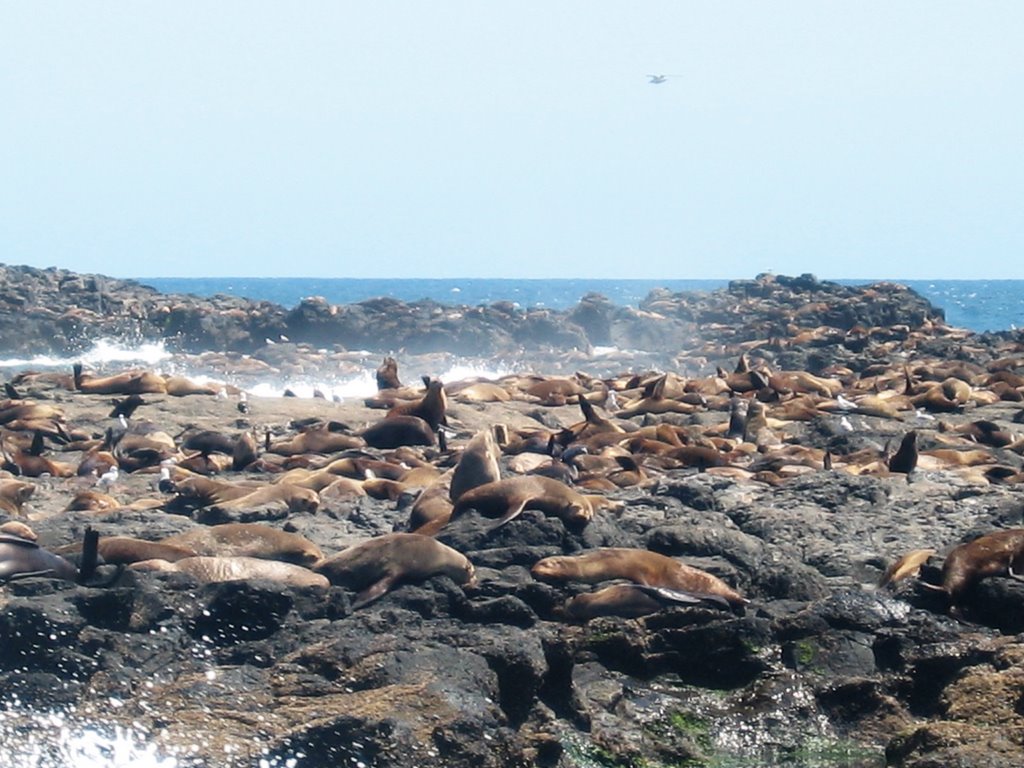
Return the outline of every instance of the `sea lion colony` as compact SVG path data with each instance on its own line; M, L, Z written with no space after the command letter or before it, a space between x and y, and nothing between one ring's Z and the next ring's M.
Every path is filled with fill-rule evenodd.
M447 529L475 516L485 537L531 510L559 517L569 529L581 530L597 515L616 515L622 506L614 497L621 488L651 488L673 472L704 472L740 483L783 484L788 478L818 472L911 476L923 468L953 471L976 483L1016 484L1023 480L1024 435L981 416L987 406L1024 400L1024 378L1012 372L1014 360L996 360L986 368L963 361L923 361L898 367L873 366L859 373L836 367L818 372L769 370L744 350L731 373L720 368L714 376L686 377L670 372L625 373L613 378L520 376L448 383L424 377L424 389L401 387L396 360L387 357L376 374L380 390L364 404L387 412L360 425L307 417L284 425L260 425L256 417L169 434L148 417L156 403L139 395L238 397L240 393L142 370L95 378L76 365L72 375L22 373L7 384L8 398L0 403L0 451L3 461L0 504L8 520L32 523L25 509L40 478L63 478L67 509L111 516L124 509L160 509L190 516L202 525L187 533L150 541L109 535L98 542L101 563L142 569L186 571L199 580L262 578L297 584L326 584L318 573L359 591L353 607L365 605L398 584L442 574L473 585L472 563L441 542ZM652 552L599 549L577 554L585 574L565 556L536 563L533 574L550 580L554 561L563 577L593 584L616 580L630 581L602 597L568 597L561 615L568 618L608 615L636 616L701 599L736 608L748 600L715 576ZM315 513L323 500L365 496L405 503L410 511L402 532L354 543L327 554L295 533L241 519L286 519L292 514ZM937 584L924 580L921 588L942 591L954 607L967 600L976 581L1024 569L1024 530L994 532L972 543L933 542L949 551ZM889 421L901 434L898 444L842 452L800 445L791 427L817 420L837 421L841 436L855 416ZM486 421L487 403L533 403L540 409L576 404L580 416L567 424L538 415L515 426ZM6 533L5 578L40 574L39 562L14 545L27 530ZM889 586L917 576L935 550L916 550L892 565L879 583ZM121 396L104 422L94 414L90 428L74 424L59 404L70 399L99 413ZM122 474L153 475L153 492L126 499ZM449 401L471 408L487 426L473 431L450 413ZM252 557L290 564L277 570L254 566ZM967 411L971 418L949 423L942 417ZM339 562L360 563L355 578ZM53 574L66 577L76 569L62 564ZM71 556L77 545L65 544L59 551Z

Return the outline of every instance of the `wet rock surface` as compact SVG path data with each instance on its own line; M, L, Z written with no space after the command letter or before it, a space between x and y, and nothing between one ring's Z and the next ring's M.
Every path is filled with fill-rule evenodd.
M600 765L1017 766L1024 764L1023 585L1001 574L977 583L957 606L913 578L882 590L875 585L887 566L910 549L938 549L921 578L939 584L942 557L962 541L1024 522L1020 484L1004 481L1024 464L1016 439L999 447L957 431L983 419L1013 434L1022 405L1008 393L934 412L919 404L888 415L873 408L838 410L822 394L809 418L778 419L797 392L769 401L768 436L730 446L726 466L661 468L649 457L645 483L603 492L618 506L600 509L583 528L532 508L498 529L474 512L453 520L437 537L476 565L476 584L460 585L447 575L402 585L357 610L354 589L297 587L261 578L208 584L186 573L124 570L106 564L88 587L42 576L7 583L0 590L0 685L10 712L72 711L84 721L133 727L181 765L337 765L418 766ZM853 382L886 371L930 366L941 381L938 360L971 367L974 391L991 391L993 370L1021 372L1024 354L1011 335L983 337L943 326L940 313L898 287L841 288L808 277L736 282L719 295L694 298L655 294L638 310L615 309L597 297L585 297L563 326L552 313L522 313L522 326L494 320L495 333L520 345L527 336L564 349L558 365L585 371L608 364L592 348L639 338L675 338L674 359L694 376L746 354L754 365L822 373L855 398ZM670 605L641 618L602 617L568 622L563 605L593 586L539 581L529 570L541 558L600 547L635 547L665 554L721 578L751 601L735 611L711 604ZM159 466L123 472L109 491L126 507L90 512L66 510L75 492L96 486L96 475L24 478L35 487L21 514L49 549L80 542L86 530L156 540L223 519L177 503L159 489ZM275 369L319 364L305 344L330 345L354 314L395 317L387 332L397 339L407 310L412 325L434 315L437 306L401 307L385 299L342 311L315 300L253 318L242 300L224 299L215 315L196 308L167 311L204 346L252 338L253 327L292 341L261 348L261 362ZM291 437L298 418L340 423L353 435L383 415L357 402L251 397L244 414L233 397L148 395L131 422L151 421L172 437L190 427ZM417 487L393 499L323 491L316 512L269 505L231 516L302 534L329 556L352 543L404 528ZM42 322L47 291L67 292L100 327L115 328L120 307L155 307L174 300L132 286L105 287L101 309L92 278L46 270L17 290L8 281L5 301ZM581 411L575 403L540 404L537 397L479 404L452 397L448 417L456 450L479 430L498 423L522 430L577 424ZM55 380L16 384L64 413L64 426L98 438L112 424L110 396L71 391ZM730 406L709 395L690 412L647 413L615 421L628 430L670 425L705 441L726 431ZM924 457L910 475L867 467L914 428ZM435 320L482 350L498 336L482 333L492 312L508 318L513 308L494 306L465 324L443 307ZM941 463L926 451L954 446L962 452L982 447L989 459L976 466ZM47 455L77 466L85 451L47 439ZM254 469L220 471L219 478L265 484L274 478ZM715 326L715 337L679 343L684 328ZM445 469L454 459L431 446L417 454ZM430 365L427 324L411 344ZM815 450L834 454L832 470L806 459ZM502 456L503 473L517 453Z

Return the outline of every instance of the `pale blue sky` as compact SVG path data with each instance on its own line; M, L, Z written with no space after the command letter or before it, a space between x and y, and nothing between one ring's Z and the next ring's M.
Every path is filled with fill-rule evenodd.
M1016 2L578 2L192 2L0 2L0 261L128 276L190 276L735 278L766 270L831 278L1024 278L1024 3ZM671 75L663 85L647 83L654 72Z

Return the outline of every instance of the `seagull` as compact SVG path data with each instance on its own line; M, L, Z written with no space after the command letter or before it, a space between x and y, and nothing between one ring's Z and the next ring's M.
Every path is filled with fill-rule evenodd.
M842 416L840 420L840 424L844 430L849 431L854 431L854 428L852 424L846 416Z
M117 481L119 473L117 465L113 465L99 477L96 483L96 486L105 492L109 491Z
M852 410L858 407L856 403L847 399L841 393L837 396L836 401L840 409L845 410Z
M238 396L239 400L236 407L239 412L243 414L249 414L249 405L247 399L247 395L244 391L240 391Z
M171 478L169 466L161 466L160 476L157 485L158 491L165 493L170 493L174 492L174 484Z
M662 84L666 82L668 77L667 75L648 75L650 84Z

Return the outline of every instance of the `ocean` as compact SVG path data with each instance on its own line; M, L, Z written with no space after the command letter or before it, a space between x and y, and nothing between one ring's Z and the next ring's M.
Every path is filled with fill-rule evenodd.
M728 280L680 280L500 279L459 278L444 279L266 278L197 278L134 278L163 292L188 293L206 297L224 294L269 301L291 308L307 296L322 296L332 304L347 304L381 296L388 296L407 301L429 299L448 304L481 305L503 300L513 301L524 307L545 307L562 310L573 306L588 292L602 293L613 303L624 306L636 306L655 288L663 287L673 291L708 291L727 286ZM909 286L945 311L947 323L979 332L1011 330L1024 325L1024 280L896 280L888 280ZM835 280L844 285L862 285L880 281L875 279Z

